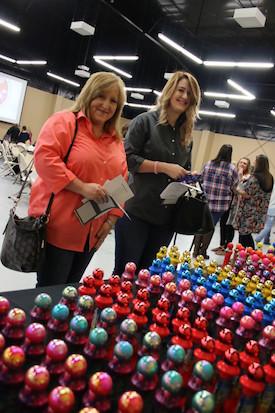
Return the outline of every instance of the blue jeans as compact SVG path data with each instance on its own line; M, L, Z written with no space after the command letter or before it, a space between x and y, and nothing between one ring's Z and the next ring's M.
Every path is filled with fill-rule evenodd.
M275 216L267 215L264 228L263 229L256 237L255 240L257 242L264 240L265 243L269 243L270 241L270 233L275 220Z

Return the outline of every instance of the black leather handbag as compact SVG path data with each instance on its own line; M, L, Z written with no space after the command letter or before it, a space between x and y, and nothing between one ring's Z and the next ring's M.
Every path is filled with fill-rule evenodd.
M38 217L28 217L20 218L16 215L15 211L31 171L32 164L31 163L26 178L17 196L17 198L13 207L10 211L10 216L4 231L4 238L1 251L1 261L4 266L10 269L26 273L31 272L37 272L44 255L44 249L46 237L46 228L52 203L55 195L52 193L49 200L45 213ZM77 133L78 127L77 119L76 121L74 135L71 143L64 160L65 164L67 161Z
M208 233L214 229L212 217L206 198L203 192L199 193L195 196L192 196L190 192L188 191L179 198L175 206L175 210L173 212L173 216L172 225L174 232L187 235L204 234Z

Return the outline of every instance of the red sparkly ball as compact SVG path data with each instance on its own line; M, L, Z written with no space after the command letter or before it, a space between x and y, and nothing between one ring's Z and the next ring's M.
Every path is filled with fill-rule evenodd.
M125 266L125 272L127 272L134 273L136 270L136 264L132 262L128 262Z
M82 376L86 373L87 369L87 362L85 358L82 355L78 354L71 354L67 359L65 363L65 367L67 372L73 376L75 377Z
M24 325L24 324L26 320L26 315L24 311L22 309L18 308L14 308L10 310L7 316L7 321L11 324L15 326L19 326Z
M0 333L0 354L2 353L5 347L5 340L4 336Z
M143 405L144 405L142 397L136 392L134 391L129 391L127 392L126 392L120 397L118 405L119 409L119 413L141 413L143 409Z
M33 323L29 325L26 330L26 337L33 343L40 343L44 341L46 337L46 330L44 326L42 324L38 323Z
M8 299L4 298L6 297L0 296L0 315L4 315L5 314L9 311L10 307L10 303L9 303Z
M161 277L158 275L153 275L150 280L150 282L153 287L157 287L160 286L161 282Z
M98 268L97 268L93 271L92 276L93 274L94 278L99 279L103 279L104 275L104 271L102 269Z
M2 359L4 363L8 368L13 369L21 368L23 365L25 361L25 354L22 348L17 346L10 346L4 350Z
M90 377L89 382L89 388L97 395L106 397L107 396L111 393L113 385L112 379L110 375L108 373L104 372L97 372Z
M240 358L239 356L239 352L235 349L232 346L231 348L225 351L225 359L228 360L229 363L235 366L237 366L239 363Z
M49 406L52 408L55 413L70 413L75 403L75 398L74 394L70 388L62 386L57 386L59 387L54 388L51 392L48 399Z
M50 379L50 375L46 367L39 365L34 365L27 370L25 377L25 384L32 389L40 391L45 390L48 386Z
M255 322L251 316L243 316L240 321L240 325L245 329L251 330L252 329L255 327Z
M66 344L63 340L55 339L49 342L46 348L46 352L49 357L54 361L60 361L64 360L67 355L68 351L68 348Z

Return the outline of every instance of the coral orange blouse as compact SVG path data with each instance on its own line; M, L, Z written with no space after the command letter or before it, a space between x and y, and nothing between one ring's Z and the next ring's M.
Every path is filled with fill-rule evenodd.
M125 153L122 141L118 140L114 134L104 134L99 138L94 137L91 121L81 112L77 113L78 131L66 165L63 161L73 138L76 120L73 112L57 112L47 120L40 132L34 153L35 165L38 177L32 187L30 199L29 216L39 216L45 212L51 193L56 194L51 208L49 222L47 226L47 242L57 247L74 251L83 251L88 237L90 249L96 244L96 234L106 219L107 215L102 216L83 225L79 221L75 215L74 209L82 205L81 201L83 197L80 195L65 189L67 185L77 177L84 182L103 184L108 179L110 180L119 175L123 175L126 180L128 173ZM112 209L108 215L122 216L122 212L118 209Z

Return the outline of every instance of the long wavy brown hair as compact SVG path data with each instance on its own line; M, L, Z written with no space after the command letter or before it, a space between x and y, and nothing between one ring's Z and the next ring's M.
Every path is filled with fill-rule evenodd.
M198 117L198 113L201 100L201 93L199 85L197 81L193 75L187 72L177 71L171 77L167 82L163 89L161 94L158 98L156 108L158 110L160 110L159 120L159 124L168 124L168 119L167 110L169 106L171 98L175 91L179 82L183 79L187 79L191 90L190 103L188 108L185 113L186 115L186 121L182 123L181 130L181 142L183 146L187 146L192 140L192 132L196 118Z

